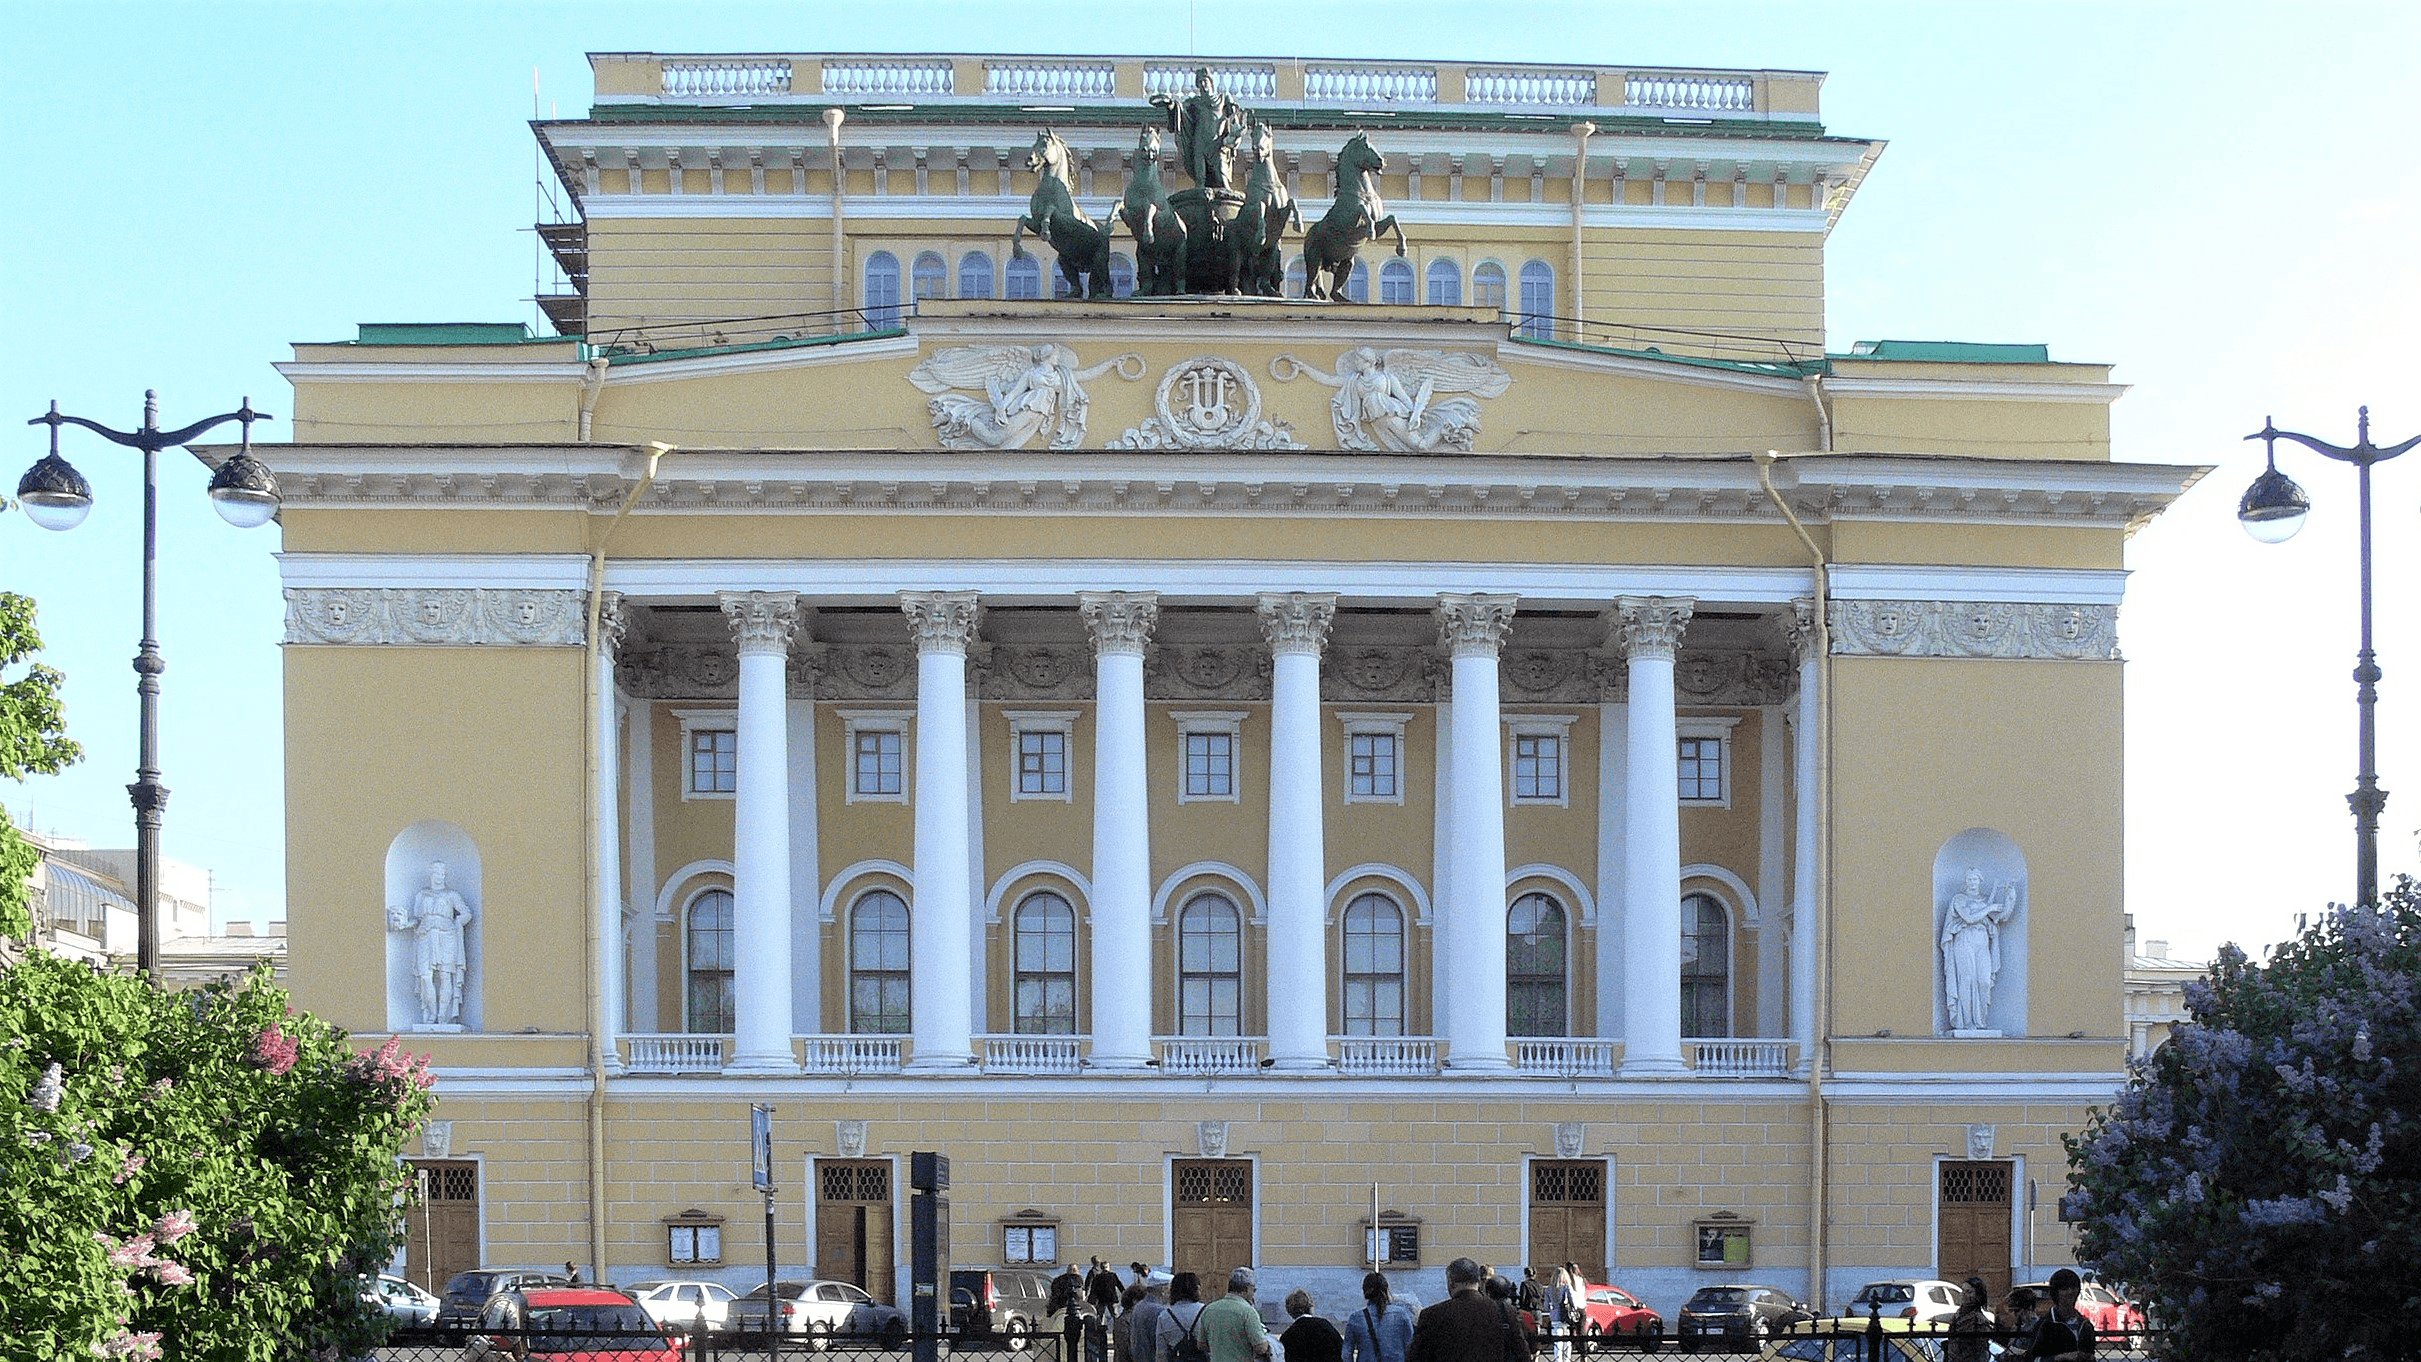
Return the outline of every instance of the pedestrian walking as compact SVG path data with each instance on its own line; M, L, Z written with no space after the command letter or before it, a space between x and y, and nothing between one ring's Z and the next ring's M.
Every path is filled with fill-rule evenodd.
M1148 1267L1138 1263L1135 1283L1128 1289L1141 1291L1140 1299L1125 1312L1117 1327L1131 1339L1131 1356L1134 1362L1155 1362L1158 1324L1165 1310L1166 1279L1157 1280Z
M1257 1308L1255 1275L1249 1267L1238 1267L1230 1273L1227 1295L1204 1306L1198 1320L1199 1332L1208 1351L1208 1362L1247 1362L1271 1356L1271 1341Z
M1528 1362L1532 1355L1529 1342L1510 1315L1509 1305L1484 1293L1485 1270L1473 1259L1462 1257L1449 1262L1446 1271L1449 1298L1420 1312L1407 1355L1407 1362Z
M1128 1285L1122 1293L1116 1320L1109 1327L1111 1362L1146 1362L1145 1356L1136 1351L1132 1326L1135 1309L1147 1298L1148 1292L1141 1280Z
M1405 1362L1415 1331L1415 1318L1409 1306L1392 1299L1390 1285L1384 1274L1373 1270L1365 1275L1362 1285L1364 1306L1347 1318L1345 1332L1346 1362Z
M1200 1314L1204 1307L1199 1298L1199 1277L1192 1272L1178 1272L1173 1278L1168 1289L1169 1299L1156 1327L1154 1355L1155 1362L1207 1362L1208 1354L1198 1328Z
M2035 1343L2035 1356L2049 1362L2092 1362L2096 1341L2094 1326L2075 1307L2081 1291L2081 1279L2073 1269L2061 1268L2052 1275L2049 1308L2044 1314L2044 1326Z
M1959 1307L1948 1327L1950 1337L1944 1344L1944 1362L1990 1362L1991 1344L1989 1337L1993 1321L1985 1306L1987 1295L1986 1287L1980 1278L1971 1276L1967 1279Z
M1049 1312L1058 1315L1062 1344L1060 1362L1083 1362L1086 1319L1088 1304L1083 1273L1072 1262L1050 1285L1047 1306Z
M1313 1313L1315 1301L1308 1291L1297 1287L1283 1301L1291 1322L1277 1340L1287 1362L1343 1362L1344 1339L1334 1323Z

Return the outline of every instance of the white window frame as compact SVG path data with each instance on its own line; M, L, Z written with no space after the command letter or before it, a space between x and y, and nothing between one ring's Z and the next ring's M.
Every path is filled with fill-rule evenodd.
M1344 803L1404 805L1409 776L1405 735L1408 722L1414 716L1409 712L1338 711L1333 715L1341 724L1344 736L1342 759L1339 763ZM1395 780L1393 794L1357 793L1354 786L1352 739L1361 736L1386 736L1392 739L1395 750Z
M672 711L679 720L681 737L681 788L683 801L736 801L736 790L728 792L696 790L693 781L694 772L692 740L695 733L728 731L734 733L734 748L737 753L737 727L736 708L678 708Z
M837 711L845 726L842 778L845 803L911 803L913 772L913 753L908 741L913 711L844 709ZM900 790L896 793L861 793L858 786L857 739L860 732L897 734L900 740L901 756Z
M1073 725L1080 711L1005 710L1002 715L1008 722L1011 734L1008 767L1010 797L1012 801L1073 802L1074 766ZM1055 792L1025 791L1022 782L1022 738L1027 733L1055 733L1061 737L1063 762L1061 789Z
M1244 711L1187 710L1169 712L1179 733L1177 757L1175 762L1177 803L1208 802L1240 803L1243 797L1241 726L1248 714ZM1225 734L1230 740L1230 794L1191 794L1188 789L1187 736L1197 734Z
M1504 786L1510 806L1569 807L1571 792L1575 782L1574 757L1571 729L1578 716L1567 714L1537 714L1509 713L1503 716L1506 733L1504 748ZM1515 779L1516 739L1522 737L1553 737L1559 744L1558 793L1554 797L1518 795Z
M1718 741L1721 782L1721 796L1712 799L1700 797L1681 798L1676 790L1679 803L1685 807L1714 808L1731 808L1734 785L1734 745L1731 733L1741 721L1739 716L1683 716L1676 719L1675 732L1676 756L1678 761L1679 743L1685 739L1712 739Z

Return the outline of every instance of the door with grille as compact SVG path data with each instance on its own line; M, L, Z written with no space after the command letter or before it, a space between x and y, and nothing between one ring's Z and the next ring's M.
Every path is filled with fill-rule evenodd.
M465 1160L411 1160L419 1190L416 1203L406 1209L404 1253L407 1279L433 1292L441 1292L445 1282L457 1273L480 1266L480 1193L477 1163Z
M1253 1166L1250 1160L1201 1159L1176 1161L1173 1169L1171 1222L1174 1270L1199 1274L1205 1299L1215 1299L1223 1290L1232 1269L1253 1264Z
M885 1303L895 1303L893 1224L891 1164L886 1160L817 1159L816 1164L816 1277L851 1282Z
M1939 1263L1937 1276L1956 1283L1973 1274L1986 1283L1988 1301L2001 1302L2011 1288L2011 1244L2013 1164L2003 1161L1945 1161L1939 1165Z
M1537 1160L1530 1164L1528 1264L1538 1270L1542 1281L1548 1279L1551 1268L1565 1262L1576 1262L1591 1283L1606 1279L1607 1169L1603 1160Z

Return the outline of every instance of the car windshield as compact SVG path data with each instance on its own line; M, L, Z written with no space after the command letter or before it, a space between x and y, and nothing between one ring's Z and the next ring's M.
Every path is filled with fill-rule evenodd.
M493 1283L503 1274L492 1272L472 1271L458 1274L447 1282L444 1292L447 1297L484 1300L492 1291Z
M1749 1300L1750 1292L1747 1288L1731 1287L1701 1288L1692 1296L1688 1304L1692 1308L1711 1306L1734 1306L1744 1304Z
M1906 1283L1875 1283L1863 1288L1855 1299L1856 1304L1904 1304L1913 1300L1913 1289Z
M806 1290L805 1284L794 1282L779 1282L777 1286L780 1297L787 1300L799 1298ZM759 1284L737 1299L761 1301L766 1297L765 1285Z
M666 1339L651 1319L636 1304L586 1304L531 1308L527 1326L533 1335L532 1348L539 1351L622 1349L661 1349Z

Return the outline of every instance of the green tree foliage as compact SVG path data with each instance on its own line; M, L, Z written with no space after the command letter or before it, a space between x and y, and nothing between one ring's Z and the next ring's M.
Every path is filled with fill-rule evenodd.
M0 592L0 679L22 667L15 680L0 680L0 779L21 780L31 774L54 774L80 757L80 748L64 736L63 706L58 694L62 674L42 664L26 665L43 647L35 624L35 602L20 594ZM4 812L0 812L0 937L23 938L31 929L27 884L39 854L17 834Z
M2340 908L2259 965L2224 947L2209 982L2188 986L2189 1022L2137 1072L2119 1101L2067 1142L2071 1184L2087 1201L2079 1255L2105 1276L2134 1284L2174 1328L2176 1355L2210 1359L2410 1356L2421 1307L2421 887L2404 877L2377 909Z

